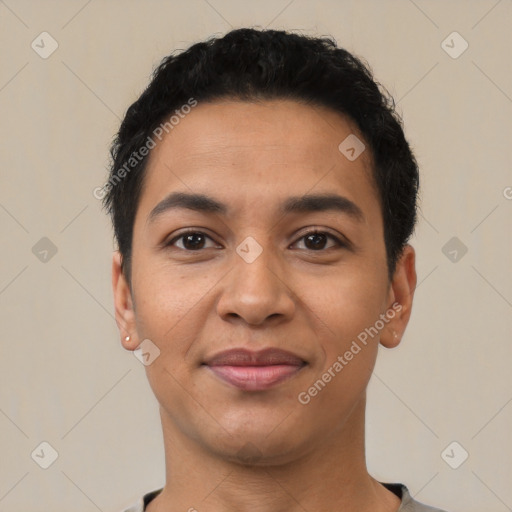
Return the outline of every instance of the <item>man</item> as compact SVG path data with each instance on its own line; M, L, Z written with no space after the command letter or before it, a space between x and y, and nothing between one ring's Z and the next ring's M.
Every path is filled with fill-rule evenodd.
M407 243L416 222L418 168L390 99L379 89L367 67L328 38L317 39L282 31L239 29L163 59L147 89L128 110L112 147L111 177L100 191L112 219L119 249L113 256L113 284L116 314L123 346L128 350L140 350L150 384L160 406L166 461L166 486L146 494L129 512L223 511L294 511L423 512L436 510L412 499L406 485L379 482L367 473L364 440L366 389L374 367L379 343L390 349L399 343L410 317L416 280L414 249Z

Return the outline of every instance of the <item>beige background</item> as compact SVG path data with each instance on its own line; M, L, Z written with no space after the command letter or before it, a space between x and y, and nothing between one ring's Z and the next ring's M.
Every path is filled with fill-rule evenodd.
M0 512L117 511L164 482L163 449L157 405L138 359L121 347L113 315L110 275L112 238L109 221L91 191L104 182L110 142L128 105L142 92L155 65L172 50L243 25L301 30L306 33L334 35L340 45L367 59L378 78L395 97L422 172L422 217L412 243L417 249L419 282L412 321L400 347L382 351L370 386L368 412L368 465L373 475L383 481L404 481L417 499L455 512L512 511L512 391L510 371L512 352L512 173L511 159L512 77L510 55L512 39L512 0L450 1L403 0L389 1L223 0L155 1L54 1L0 0L0 116L0 221L1 229L0 304L2 333L0 409ZM452 469L440 454L455 440L470 454L458 469ZM60 45L52 55L43 60L30 46L46 30ZM49 469L42 469L30 456L46 440L59 454ZM455 30L470 44L458 58L450 57L440 44ZM454 236L468 248L466 254L453 263L444 245ZM34 246L43 236L51 240L58 252L44 262ZM461 448L447 451L451 464L461 460ZM448 39L453 51L459 51L461 41Z

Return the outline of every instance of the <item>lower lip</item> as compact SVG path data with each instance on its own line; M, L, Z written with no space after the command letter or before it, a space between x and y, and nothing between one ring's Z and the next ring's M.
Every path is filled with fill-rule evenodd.
M212 372L223 380L243 390L250 391L258 391L265 390L291 377L299 372L303 366L289 365L251 366L208 366Z

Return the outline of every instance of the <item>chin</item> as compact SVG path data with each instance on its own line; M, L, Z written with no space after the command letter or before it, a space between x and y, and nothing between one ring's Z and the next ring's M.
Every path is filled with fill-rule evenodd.
M306 451L307 446L311 447L312 443L305 438L297 439L297 428L292 431L285 429L275 429L280 421L266 422L259 421L248 425L244 423L225 429L233 435L229 435L223 428L212 436L211 442L207 442L210 446L210 450L220 457L231 462L249 466L267 466L285 464L294 460ZM304 436L305 430L301 429L300 434Z

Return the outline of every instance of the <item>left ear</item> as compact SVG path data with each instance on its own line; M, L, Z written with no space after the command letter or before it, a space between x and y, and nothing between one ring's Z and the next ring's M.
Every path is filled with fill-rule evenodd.
M387 307L389 321L381 332L380 343L387 348L394 348L399 344L410 318L412 307L414 293L416 286L417 278L415 266L415 250L411 245L407 244L404 248L398 261L390 287L388 296ZM393 310L395 314L391 317Z

